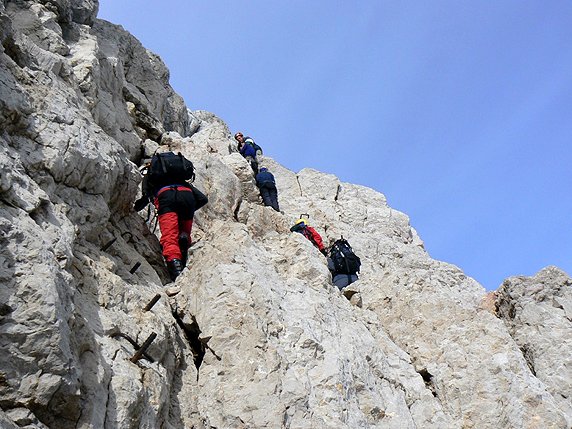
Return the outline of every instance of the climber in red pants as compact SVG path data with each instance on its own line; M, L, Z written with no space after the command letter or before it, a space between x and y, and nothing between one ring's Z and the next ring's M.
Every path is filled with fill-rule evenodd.
M161 236L162 253L165 259L170 276L173 282L186 266L187 251L191 241L191 232L194 213L208 202L207 197L187 181L194 178L193 164L180 154L167 153L156 154L148 167L143 180L142 190L143 196L135 202L135 211L141 211L151 199L157 210Z
M186 184L184 185L169 185L160 189L159 190L153 202L158 212L158 220L161 233L161 237L160 242L162 246L162 252L173 280L180 274L186 264L186 250L189 248L194 212L205 205L208 201L207 197L192 185Z

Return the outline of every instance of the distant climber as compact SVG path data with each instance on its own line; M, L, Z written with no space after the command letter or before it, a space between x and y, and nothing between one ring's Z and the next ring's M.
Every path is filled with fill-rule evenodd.
M142 197L135 202L134 209L139 211L146 207L151 200L157 209L161 238L162 253L166 261L171 279L174 281L183 270L186 264L187 254L191 241L191 232L194 212L208 203L207 197L190 183L194 180L194 165L180 153L168 152L154 155L146 169L143 180L142 189Z
M275 181L273 174L269 172L267 168L261 167L259 173L255 176L257 188L258 187L265 206L271 206L275 211L279 212L278 196Z
M243 142L253 147L255 151L256 157L259 159L262 155L263 154L262 149L259 145L256 144L252 138L248 136L246 137L243 136L242 132L238 132L235 134L235 138L239 143Z
M303 235L314 244L324 256L327 256L327 252L323 244L322 238L316 230L307 224L307 220L300 218L296 222L290 229L290 231L295 232L301 233Z
M242 156L250 163L251 167L254 172L254 174L258 174L258 164L256 150L251 144L247 144L245 139L241 133L236 133L235 138L238 142L238 149Z
M360 258L354 253L348 241L342 237L334 242L329 251L328 264L328 268L332 275L332 283L341 290L350 284L358 280L357 272L359 274L361 263Z

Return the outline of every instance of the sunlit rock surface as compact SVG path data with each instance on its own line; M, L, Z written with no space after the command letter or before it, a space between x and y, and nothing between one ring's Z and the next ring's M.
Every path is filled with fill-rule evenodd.
M308 169L293 173L266 155L260 162L276 175L282 214L261 205L250 166L238 153L227 125L212 113L190 110L168 84L169 73L162 61L120 27L97 19L97 0L0 1L0 427L5 428L519 428L570 428L572 423L570 350L572 309L571 278L552 266L532 278L511 277L493 297L455 266L431 259L406 215L391 208L382 194L365 187L341 182L335 176ZM188 266L175 284L168 284L151 213L131 211L140 186L139 163L159 148L181 152L195 163L197 187L209 195L209 204L195 214L193 245ZM323 256L305 238L288 230L301 213L310 213L310 222L329 243L343 234L362 259L362 271L351 302L333 286ZM157 335L141 360L131 362L137 348L153 334ZM143 310L157 293L161 299L148 311Z

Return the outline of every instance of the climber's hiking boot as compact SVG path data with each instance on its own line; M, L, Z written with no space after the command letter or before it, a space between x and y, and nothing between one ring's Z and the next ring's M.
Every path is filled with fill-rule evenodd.
M184 267L181 260L177 259L173 259L167 263L168 270L172 281L176 281L174 280L180 275L183 270Z

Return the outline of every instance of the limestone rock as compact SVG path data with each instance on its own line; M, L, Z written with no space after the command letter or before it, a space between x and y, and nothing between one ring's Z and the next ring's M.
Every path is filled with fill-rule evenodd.
M79 24L93 25L97 16L98 11L99 7L99 0L71 0L70 5L72 13L72 17L73 21Z
M159 57L142 46L140 42L120 27L98 19L91 30L96 36L101 51L96 55L102 58L102 65L105 64L107 73L116 71L122 81L122 94L110 93L114 97L118 95L135 104L137 108L143 128L147 127L150 138L158 137L163 128L167 131L175 131L186 136L189 132L189 119L187 109L181 97L175 93L168 83L169 79L169 71ZM100 75L100 79L104 79L109 76L117 81L117 76ZM101 81L99 86L105 87L105 82Z
M7 415L2 411L0 411L0 424L3 429L18 429L22 426L20 426L15 422L19 422L19 420L16 416L10 417Z
M496 300L498 295L496 291L494 291L486 294L482 299L479 308L487 311L496 316L498 315L497 304Z
M499 291L497 301L499 313L522 352L533 374L545 384L560 406L568 415L572 414L572 280L567 274L555 267L547 267L532 277L512 277L504 281Z
M31 39L38 47L47 51L66 56L69 52L69 48L63 39L63 33L58 21L60 17L58 11L46 5L35 3L30 3L28 8L22 8L20 4L8 3L6 12L10 18L13 26L23 33L21 35Z
M162 61L119 26L95 19L99 2L92 0L54 0L46 1L0 1L0 317L0 426L8 428L297 428L571 428L569 343L572 306L569 277L553 267L531 279L511 278L501 287L495 304L482 287L456 267L431 259L406 215L391 208L383 194L312 169L292 172L266 154L260 162L276 175L282 214L261 205L251 168L238 152L227 124L210 112L189 110L168 84L169 73ZM195 185L209 196L209 204L195 214L188 265L174 283L170 284L160 252L159 231L153 232L153 210L138 215L131 209L140 185L139 163L157 150L180 152L192 161L196 170ZM332 286L324 257L308 240L288 229L303 212L328 244L344 234L363 261L359 280L348 288L349 299ZM140 361L129 360L153 332L157 335ZM144 308L157 293L162 297L148 312Z

